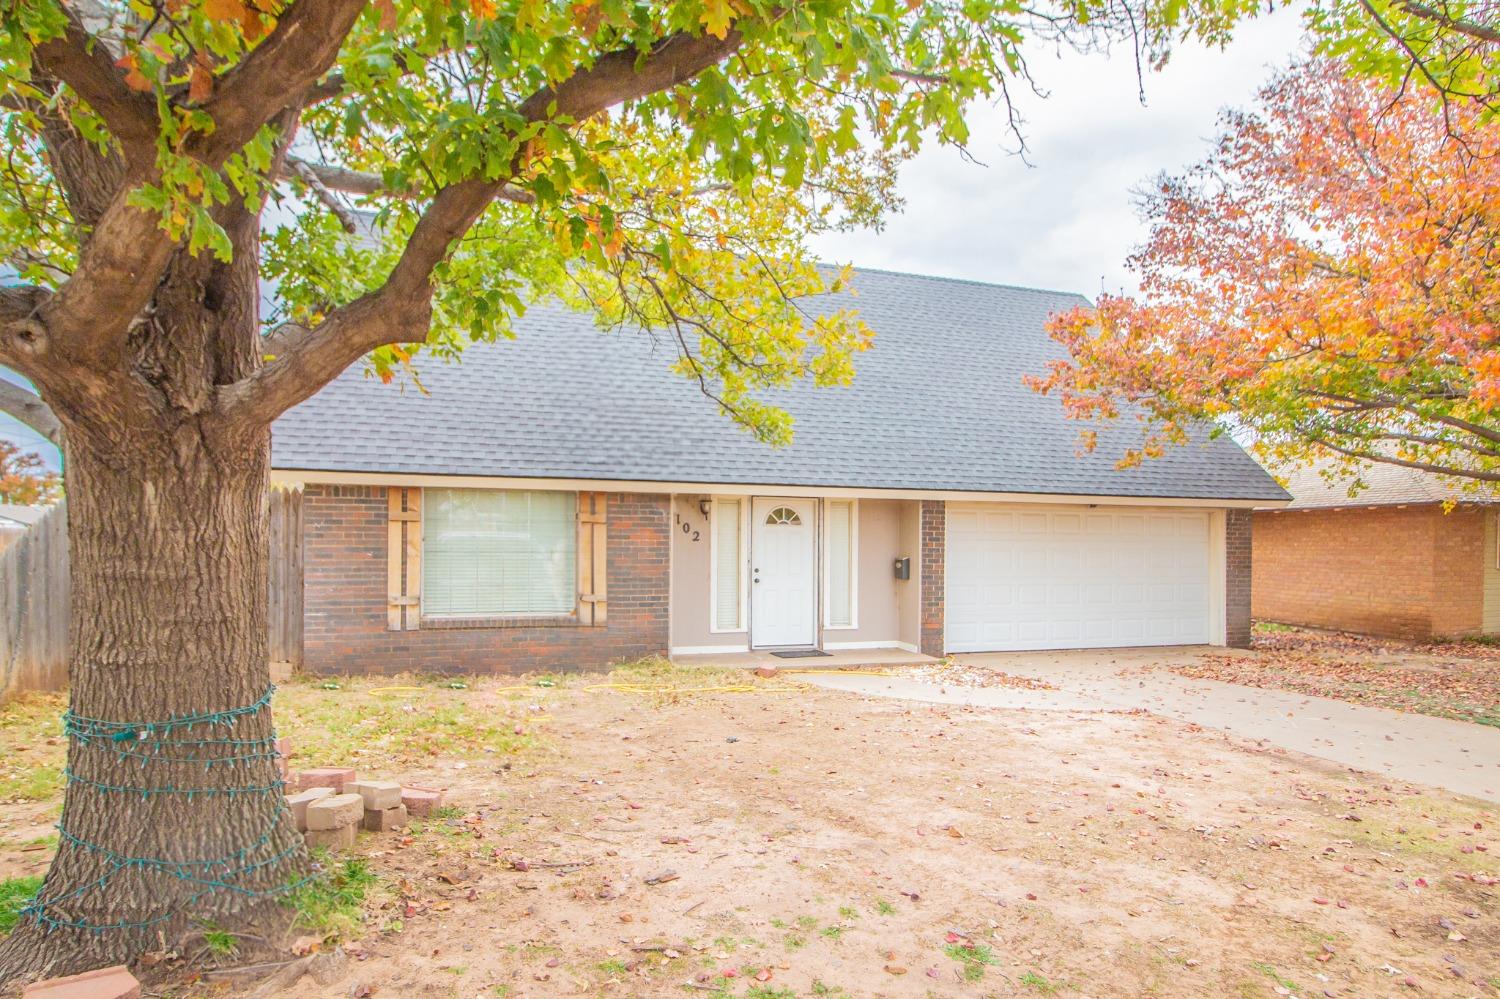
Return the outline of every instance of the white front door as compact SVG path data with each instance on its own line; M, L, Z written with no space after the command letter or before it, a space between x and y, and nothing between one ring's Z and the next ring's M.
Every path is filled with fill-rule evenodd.
M752 504L751 562L752 566L752 644L757 647L810 647L816 643L816 501L811 499L781 499L756 497Z

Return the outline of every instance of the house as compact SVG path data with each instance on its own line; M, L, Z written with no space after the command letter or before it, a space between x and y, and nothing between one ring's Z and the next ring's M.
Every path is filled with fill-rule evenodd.
M1497 541L1495 501L1485 494L1461 493L1450 479L1378 462L1360 473L1367 487L1350 497L1348 480L1328 480L1321 465L1303 466L1284 473L1293 502L1280 509L1261 509L1254 513L1253 574L1253 617L1262 620L1417 640L1500 633L1500 552Z
M304 488L304 661L311 671L514 670L594 666L651 653L687 654L768 649L900 649L927 653L1203 643L1244 645L1249 638L1251 509L1286 499L1277 483L1227 437L1207 438L1128 471L1113 466L1133 425L1102 434L1097 453L1079 454L1077 423L1021 382L1060 352L1043 328L1049 316L1084 301L1070 294L865 270L828 307L856 306L877 334L850 388L795 387L772 397L796 416L796 442L778 451L756 442L669 368L675 348L643 332L600 333L586 317L545 304L529 310L514 341L474 346L456 363L424 359L421 390L382 384L355 368L279 420L273 434L273 479Z

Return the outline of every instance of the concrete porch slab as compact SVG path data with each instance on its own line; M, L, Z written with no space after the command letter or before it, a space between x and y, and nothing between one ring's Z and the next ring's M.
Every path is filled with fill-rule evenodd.
M763 650L743 652L679 655L671 657L672 661L685 666L697 666L752 669L764 666L773 666L785 670L835 670L866 666L894 666L927 664L939 662L936 658L896 648L829 651L829 656L788 659L778 658Z

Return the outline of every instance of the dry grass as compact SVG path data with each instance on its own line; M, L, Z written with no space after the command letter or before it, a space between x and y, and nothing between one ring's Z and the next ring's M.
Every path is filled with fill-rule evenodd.
M717 999L1042 996L1281 996L1500 996L1500 896L1495 809L1473 800L1369 778L1142 713L1034 712L922 707L647 661L601 675L478 681L458 691L437 680L289 684L277 699L279 725L298 742L298 765L347 761L374 775L447 785L451 807L399 834L361 835L359 892L329 886L337 920L319 922L361 956L336 983L294 985L285 996L356 994L531 998L713 995ZM34 708L0 716L0 738L39 724ZM179 981L174 996L215 994ZM0 842L0 865L16 861L10 844Z

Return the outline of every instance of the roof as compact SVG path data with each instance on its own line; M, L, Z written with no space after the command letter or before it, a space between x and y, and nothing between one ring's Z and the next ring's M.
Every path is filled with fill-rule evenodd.
M1287 509L1337 508L1432 504L1453 501L1492 503L1497 499L1493 489L1485 488L1476 492L1471 482L1465 489L1465 480L1386 463L1371 463L1359 470L1357 477L1338 473L1338 463L1328 461L1275 469L1293 498ZM1350 489L1357 484L1363 484L1352 497Z
M534 306L518 324L515 340L470 346L459 363L427 358L419 371L427 396L410 386L384 385L355 366L275 423L272 464L277 469L663 482L1280 501L1286 496L1271 477L1227 436L1200 439L1126 471L1113 467L1121 452L1141 439L1133 419L1100 430L1096 452L1078 454L1079 422L1067 419L1057 398L1041 396L1023 384L1024 374L1042 374L1063 349L1043 329L1049 316L1088 302L1074 294L873 270L859 270L851 291L827 296L828 310L854 306L876 334L873 348L858 357L852 386L820 389L807 383L765 396L795 418L795 442L778 450L759 443L725 417L692 383L667 371L677 354L668 338L634 330L600 332L591 318L551 303Z

